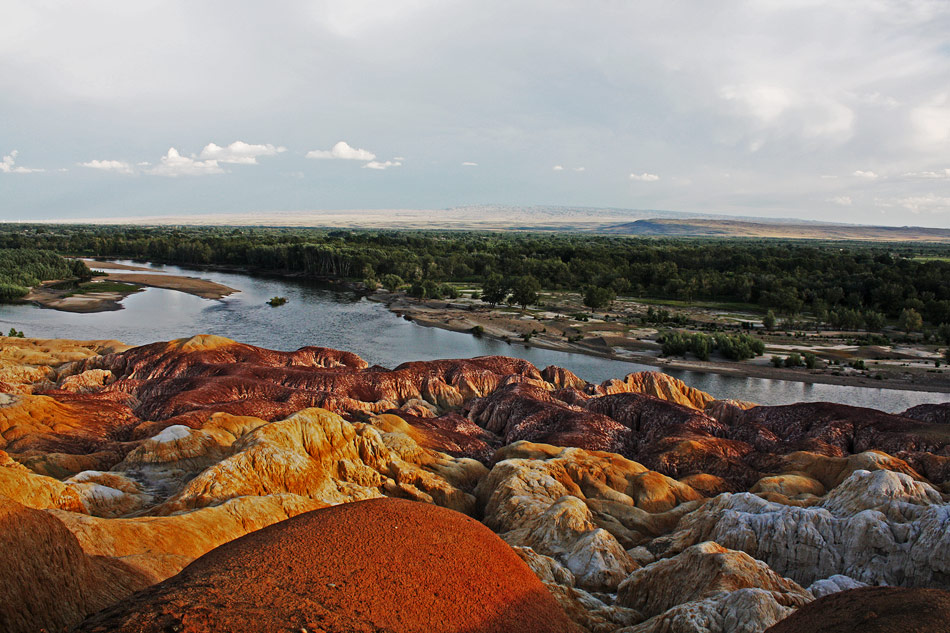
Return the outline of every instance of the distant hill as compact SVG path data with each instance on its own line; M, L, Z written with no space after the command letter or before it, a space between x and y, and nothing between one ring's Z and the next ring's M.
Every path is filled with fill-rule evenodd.
M659 210L554 206L474 205L435 210L427 209L276 211L255 213L231 213L179 216L161 216L57 220L50 223L161 225L302 227L368 229L453 230L559 232L600 234L654 236L739 237L846 240L950 242L950 229L870 226L829 223L782 218L743 217Z
M703 219L671 219L655 218L604 226L595 232L611 234L650 236L743 237L801 239L899 241L950 242L950 229L915 227L896 227L817 223L767 222L755 222L735 220Z

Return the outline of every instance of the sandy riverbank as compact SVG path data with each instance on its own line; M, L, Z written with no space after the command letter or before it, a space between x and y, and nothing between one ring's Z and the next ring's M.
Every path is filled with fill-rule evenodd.
M622 336L621 328L615 323L580 323L566 316L548 313L532 315L509 309L490 309L487 305L459 300L418 300L402 294L380 291L367 297L371 300L381 302L398 315L403 316L422 326L433 327L470 334L478 325L483 329L482 336L508 341L511 345L521 345L627 361L668 369L714 373L733 376L862 387L950 393L950 375L902 368L896 371L885 369L865 373L836 367L811 370L803 368L779 368L755 362L705 361L663 358L659 357L659 346L645 337L656 330L647 328L635 333L644 338ZM570 342L567 337L580 335L584 338ZM525 334L531 334L529 342L522 339Z
M238 291L230 287L207 280L191 277L171 275L125 273L110 273L104 277L104 280L179 291L209 299L220 299Z
M133 272L118 272L96 277L96 282L107 282L129 284L129 291L118 291L112 290L101 292L89 289L77 294L74 288L62 287L62 281L45 282L41 286L35 287L23 299L46 308L75 313L91 313L118 310L122 309L121 302L128 295L141 291L143 287L154 287L182 292L208 299L220 299L238 291L230 287L207 280L183 276L155 274L137 274ZM108 263L108 266L97 266L102 269L135 270L148 270L150 269Z
M128 292L91 292L69 296L68 291L54 288L49 285L42 285L32 289L22 300L34 303L42 307L66 312L79 313L92 313L118 310L122 309L120 302L127 296L138 289Z
M114 262L93 260L91 259L82 259L82 260L90 270L114 270L137 271L145 271L158 272L156 269L147 267L123 264Z

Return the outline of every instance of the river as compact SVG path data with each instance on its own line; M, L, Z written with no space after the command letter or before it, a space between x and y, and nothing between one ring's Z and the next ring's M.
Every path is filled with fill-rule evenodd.
M471 357L482 355L504 355L524 358L540 368L553 364L561 366L592 382L621 377L630 372L659 369L636 363L542 349L433 328L422 327L395 316L382 305L327 285L302 280L210 271L197 272L173 266L151 266L153 271L179 275L199 276L241 291L221 300L209 300L171 290L151 288L123 299L123 310L88 314L67 313L28 305L0 305L0 327L5 333L11 326L36 338L115 339L135 345L207 333L270 349L293 350L306 345L324 346L355 352L371 364L393 367L405 361ZM666 372L719 398L734 398L772 405L809 401L829 401L896 412L921 403L949 401L949 394L794 382L675 370ZM276 309L264 303L273 296L287 297L288 303Z

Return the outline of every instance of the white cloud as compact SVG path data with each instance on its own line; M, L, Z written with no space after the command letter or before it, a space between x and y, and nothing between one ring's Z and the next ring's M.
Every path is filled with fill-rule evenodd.
M645 172L641 174L632 173L628 176L630 180L645 182L654 182L660 180L660 178L658 175Z
M217 160L198 160L194 157L183 156L174 148L170 148L166 154L161 159L161 163L147 172L151 174L171 177L219 174L224 173Z
M316 159L339 159L350 160L373 161L377 156L368 150L353 148L344 141L339 141L329 150L315 150L309 151L306 155L307 158Z
M857 170L853 172L853 176L865 179L872 180L879 178L879 175L873 171Z
M754 123L754 138L748 145L749 152L755 152L762 148L769 139L799 138L806 141L820 140L845 141L852 136L855 117L854 111L839 101L828 96L827 91L811 89L796 89L791 87L768 84L741 84L724 86L719 92L720 98L733 104L738 114L751 118Z
M866 105L879 106L884 108L887 110L893 110L897 108L901 105L899 101L890 96L883 95L879 92L872 92L874 93L859 94L854 97L858 102Z
M944 92L913 109L910 113L910 119L917 132L917 144L924 147L931 147L936 145L943 146L950 138L950 94Z
M776 121L792 104L792 98L786 90L779 86L761 85L740 85L736 86L725 86L720 91L720 97L725 100L736 102L754 117L765 123Z
M147 161L144 161L136 163L137 166L150 166L151 164L151 163Z
M836 196L828 200L835 204L843 206L851 206L853 201L850 196Z
M206 160L215 160L221 163L240 164L252 165L257 163L257 157L264 156L272 156L287 151L285 147L268 144L249 144L242 141L235 141L226 147L222 147L210 142L202 151L199 158Z
M466 161L461 163L462 166L466 166L473 167L478 166L478 164L479 163Z
M916 214L922 212L939 213L950 212L950 197L944 197L929 193L924 195L887 199L877 199L875 202L878 207L899 207L910 211Z
M560 165L556 165L552 168L554 172L555 171L563 171L564 169L564 167Z
M94 160L84 163L79 163L80 166L105 171L111 171L122 174L130 174L134 173L134 170L130 164L124 161L112 160Z
M904 174L904 177L926 179L945 179L950 178L950 167L943 170L933 171L911 172Z
M372 169L379 170L383 170L387 169L391 167L398 167L403 164L399 161L390 161L380 162L375 160L367 163L362 167Z
M0 173L13 173L20 174L44 172L46 169L38 168L29 168L15 165L15 160L18 154L18 150L13 150L11 153L3 157L0 163Z
M406 160L405 157L400 156L396 156L393 160L398 161L404 161Z
M586 171L586 168L582 166L578 167L573 168L573 171L578 172L582 172Z

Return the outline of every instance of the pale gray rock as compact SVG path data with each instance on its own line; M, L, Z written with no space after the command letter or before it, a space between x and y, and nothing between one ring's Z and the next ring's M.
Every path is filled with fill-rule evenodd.
M684 603L703 600L744 588L755 588L771 593L776 603L786 607L798 607L812 600L814 596L793 581L780 576L761 561L756 560L744 552L729 550L714 542L705 542L690 547L672 558L662 559L632 573L619 587L617 602L621 606L636 609L648 617L656 616Z
M684 517L674 534L656 539L650 545L651 551L662 556L672 555L702 541L713 540L728 548L742 551L765 562L775 571L805 586L840 573L865 584L922 587L950 588L950 508L929 484L915 481L907 475L884 470L871 472L858 470L828 494L818 507L797 507L769 502L749 493L719 495L701 508Z
M813 583L808 587L808 591L814 595L816 599L828 595L842 591L869 586L865 583L857 581L847 576L838 574L826 579L819 580Z
M615 633L761 633L774 624L792 613L795 609L776 602L773 592L752 588L744 588L704 599L685 603L672 608L638 625L620 629Z
M512 548L542 581L571 619L592 633L611 633L619 627L630 625L643 620L642 615L631 609L609 604L583 589L576 587L574 577L570 570L551 557L540 554L529 547L517 546Z

